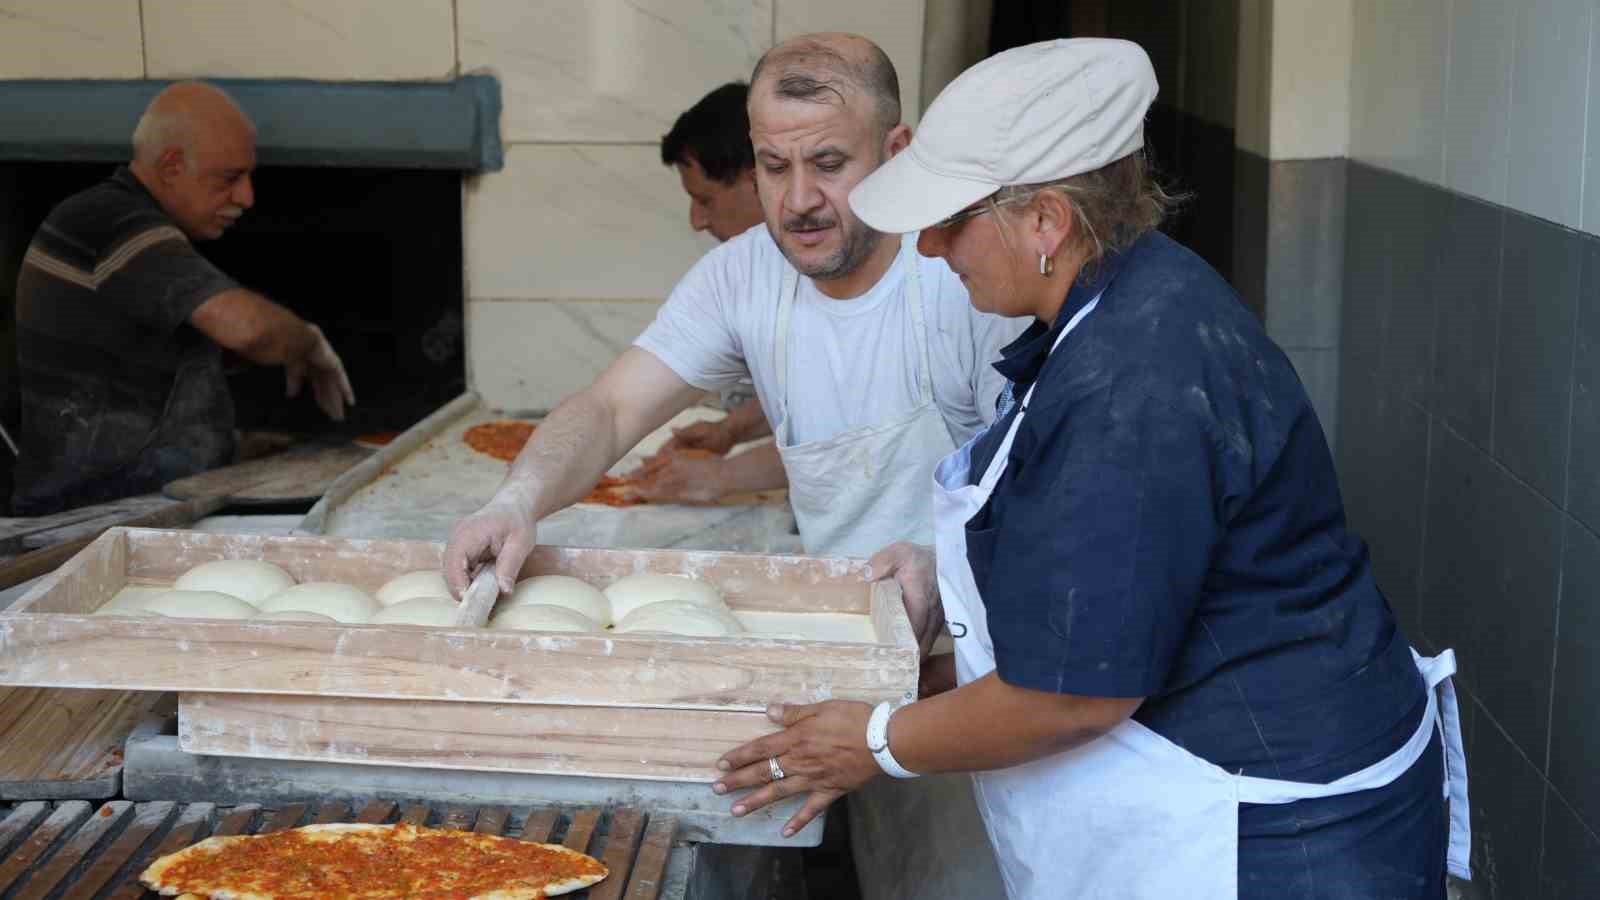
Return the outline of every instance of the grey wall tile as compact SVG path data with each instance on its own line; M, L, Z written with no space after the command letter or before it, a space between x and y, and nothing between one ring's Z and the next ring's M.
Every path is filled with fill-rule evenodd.
M1600 531L1600 240L1587 236L1582 239L1583 272L1580 290L1572 391L1572 408L1566 509L1594 530Z
M1389 257L1386 235L1384 194L1396 177L1369 166L1351 162L1347 171L1348 185L1346 215L1345 265L1340 333L1341 371L1348 378L1359 372L1376 372L1387 313L1387 288Z
M1336 348L1318 349L1285 348L1285 352L1294 366L1309 396L1330 447L1337 447L1338 420L1339 356Z
M1488 456L1436 421L1430 447L1421 594L1423 630L1438 646L1456 648L1461 667L1459 678L1529 755L1543 761L1547 738L1551 661L1554 650L1556 597L1560 560L1561 512L1494 463Z
M1520 900L1537 896L1545 783L1532 764L1480 708L1471 745L1467 748L1473 841L1471 858L1476 895L1493 900Z
M1427 405L1431 412L1442 417L1471 442L1489 448L1496 352L1504 214L1502 208L1471 198L1446 193L1433 208L1439 219L1432 231L1434 244L1430 257L1430 278L1437 307L1433 362Z
M1519 213L1506 214L1504 259L1501 286L1492 445L1496 457L1547 497L1560 503L1564 498L1565 460L1568 432L1575 315L1582 269L1582 246L1577 233Z
M1438 217L1433 211L1445 195L1436 189L1409 179L1393 178L1384 193L1385 223L1385 251L1389 259L1389 271L1385 283L1387 310L1383 328L1379 370L1392 387L1410 400L1424 401L1432 362L1432 335L1434 324L1434 294L1427 257L1431 246L1430 231Z
M1269 335L1285 348L1332 348L1338 344L1340 307L1343 292L1346 180L1346 165L1343 158L1270 162L1268 189L1269 217L1267 241L1266 325Z
M1545 900L1565 900L1600 897L1600 840L1552 788L1547 799L1539 896Z
M1340 484L1350 526L1369 546L1376 581L1388 598L1403 631L1415 642L1422 632L1418 586L1428 443L1428 420L1419 408L1395 395L1371 373L1343 379L1340 399L1348 395L1352 402L1342 405L1339 464Z
M1594 701L1600 688L1600 540L1574 519L1567 518L1555 663L1550 744L1549 779L1588 822L1600 822L1600 739L1600 705Z

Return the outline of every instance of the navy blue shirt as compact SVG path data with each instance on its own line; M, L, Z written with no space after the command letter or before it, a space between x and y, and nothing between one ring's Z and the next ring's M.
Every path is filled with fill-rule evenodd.
M997 368L1012 381L1016 400L1035 386L1003 476L986 506L967 524L968 554L986 610L1000 677L1009 684L1064 694L1147 698L1134 718L1203 759L1251 775L1321 783L1385 757L1411 735L1424 710L1424 686L1373 575L1364 543L1347 529L1331 456L1319 423L1292 365L1222 278L1194 254L1159 233L1150 233L1122 254L1112 254L1071 290L1052 328L1038 321L1005 350ZM979 479L1018 410L1015 405L975 445L972 478ZM1060 327L1097 294L1100 303L1051 354Z

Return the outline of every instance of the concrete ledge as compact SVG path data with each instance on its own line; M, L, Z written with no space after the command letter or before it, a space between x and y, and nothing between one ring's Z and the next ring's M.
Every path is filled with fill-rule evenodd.
M384 83L217 79L212 82L229 91L252 117L258 128L258 156L263 165L449 169L478 172L499 170L504 165L499 126L501 105L500 84L492 75L468 75L452 81ZM143 108L169 81L38 80L0 82L0 161L79 162L119 162L128 159L131 133Z

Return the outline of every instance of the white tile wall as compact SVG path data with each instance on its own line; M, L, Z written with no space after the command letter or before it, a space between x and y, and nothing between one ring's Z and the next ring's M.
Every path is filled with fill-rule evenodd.
M323 0L295 4L285 0L143 0L145 46L149 77L285 77L330 80L444 79L453 75L456 64L452 0ZM59 6L76 5L77 0L63 0Z
M139 0L99 0L95 2L65 2L61 0L0 0L0 79L75 78L110 79L142 78L143 74L143 49L140 42Z
M900 85L904 121L914 124L919 119L920 103L924 13L924 0L774 0L776 17L776 39L780 41L799 34L827 31L843 31L863 35L879 45L895 65Z
M1511 90L1508 153L1507 201L1511 207L1575 228L1581 220L1584 139L1590 26L1594 0L1526 0L1517 4Z
M507 148L505 170L470 179L466 192L464 229L468 298L516 298L661 299L713 242L692 232L688 224L688 201L673 170L661 164L656 145L514 145Z
M733 80L747 80L760 54L770 45L773 25L769 0L730 3L717 0L587 0L581 4L565 0L458 0L457 11L462 69L488 68L501 78L505 109L503 139L512 143L543 141L588 142L657 142L679 114L716 85Z
M471 386L482 395L491 407L509 410L547 410L587 385L651 323L659 303L647 301L561 301L515 300L469 302L467 334Z
M1447 54L1449 0L1355 0L1352 71L1351 157L1438 184L1442 181L1444 133L1443 94Z
M1500 204L1506 203L1508 136L1515 5L1499 0L1452 0L1447 92L1444 184L1452 189Z
M1587 232L1600 234L1600 67L1595 64L1600 61L1600 11L1591 23L1590 46L1591 55L1587 88L1586 114L1587 130L1585 145L1584 178L1584 208L1581 226Z
M1280 0L1271 12L1271 43L1270 156L1271 160L1333 158L1349 155L1350 71L1352 48L1353 3L1349 0Z

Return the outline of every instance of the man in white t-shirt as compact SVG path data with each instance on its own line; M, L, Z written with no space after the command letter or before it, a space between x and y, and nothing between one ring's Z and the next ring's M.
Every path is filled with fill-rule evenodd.
M752 75L749 106L757 183L767 223L729 240L703 257L674 289L652 326L589 387L567 399L542 422L492 501L453 529L443 563L453 591L460 594L478 565L492 562L503 590L509 591L534 543L538 519L583 497L609 467L639 440L708 391L751 378L774 431L805 548L812 554L866 556L897 540L931 541L931 475L934 464L991 420L1003 381L990 364L1018 330L1017 324L973 310L958 279L942 261L920 258L913 242L872 231L852 215L846 196L859 181L910 142L910 128L900 122L898 78L883 51L859 35L819 34L793 38L767 52ZM777 486L753 477L728 489L753 490ZM730 482L744 477L729 467Z

